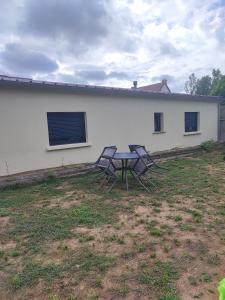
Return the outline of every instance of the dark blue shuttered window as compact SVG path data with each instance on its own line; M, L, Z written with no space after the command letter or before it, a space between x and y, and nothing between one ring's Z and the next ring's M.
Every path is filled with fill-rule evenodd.
M185 132L193 132L198 131L198 112L185 112Z
M163 119L162 115L164 114L160 113L154 113L154 132L162 132L163 128L162 127L162 117Z
M48 112L47 115L48 124L49 140L49 146L62 145L67 144L82 143L86 142L85 121L85 112Z

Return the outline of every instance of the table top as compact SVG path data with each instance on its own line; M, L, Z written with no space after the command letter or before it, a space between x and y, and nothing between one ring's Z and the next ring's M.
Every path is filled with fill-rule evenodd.
M137 153L133 152L116 152L114 155L113 159L117 160L121 160L134 159L138 159L138 157Z

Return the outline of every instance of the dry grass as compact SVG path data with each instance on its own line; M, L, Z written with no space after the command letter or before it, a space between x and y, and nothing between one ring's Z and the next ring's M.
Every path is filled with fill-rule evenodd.
M148 194L135 184L128 193L120 184L110 194L98 188L94 175L64 179L51 179L40 184L24 187L17 187L0 191L0 299L36 300L115 299L146 299L179 300L200 299L209 300L218 299L217 290L218 281L225 276L225 167L221 150L214 150L190 157L181 158L164 162L169 171L163 176L155 175L153 179L157 187Z

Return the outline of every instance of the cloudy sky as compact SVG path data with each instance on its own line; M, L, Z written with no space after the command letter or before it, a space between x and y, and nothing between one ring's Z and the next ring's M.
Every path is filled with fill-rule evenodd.
M167 79L172 91L181 92L190 73L194 72L198 76L212 72L212 68L220 68L225 74L225 0L37 0L1 0L0 25L0 74L35 78L36 79L124 87L131 87L133 80L138 80L138 86L157 82L163 78Z

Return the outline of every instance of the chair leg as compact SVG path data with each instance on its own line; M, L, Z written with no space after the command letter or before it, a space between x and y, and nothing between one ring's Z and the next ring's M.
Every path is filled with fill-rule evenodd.
M144 189L148 192L150 192L150 191L143 182L139 176L135 175L135 178Z
M145 180L139 177L140 180L144 186L149 190L147 191L151 191L147 188L151 188L151 185L150 187L151 183L151 182L147 180L147 182L143 181Z
M97 181L102 179L103 178L105 174L104 175L104 171L100 170L102 171L95 173L97 174L94 173L93 175L97 175L95 176L94 177L91 181L91 183L93 183Z
M101 188L108 179L108 176L105 176L102 181L100 185Z
M156 187L156 186L151 180L147 178L147 182L149 183L149 187L150 186Z
M115 185L117 180L117 178L115 177L111 186L108 191L109 193Z
M111 178L110 176L107 176L106 183L106 185L110 182Z

